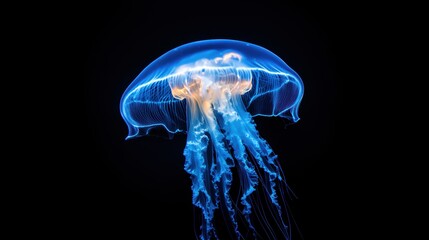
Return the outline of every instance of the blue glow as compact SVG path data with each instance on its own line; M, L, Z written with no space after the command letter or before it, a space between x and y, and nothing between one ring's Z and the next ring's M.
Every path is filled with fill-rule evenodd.
M291 69L282 59L263 47L241 41L222 39L214 39L194 42L183 45L166 53L154 61L142 71L124 92L120 105L121 114L128 126L129 132L127 139L148 135L154 128L164 128L171 136L176 132L187 132L187 143L184 151L186 172L190 174L192 182L192 202L202 211L201 239L218 238L214 222L215 210L220 209L229 216L228 222L237 238L257 237L262 230L268 238L277 239L273 225L277 227L285 239L290 239L289 222L284 197L287 186L275 153L266 141L260 137L252 116L283 117L292 122L299 121L298 108L303 96L303 84L298 74ZM237 200L231 197L233 178L232 167L236 168L239 184ZM262 201L269 201L268 212L260 206ZM268 222L268 214L275 222ZM261 231L254 226L263 226Z

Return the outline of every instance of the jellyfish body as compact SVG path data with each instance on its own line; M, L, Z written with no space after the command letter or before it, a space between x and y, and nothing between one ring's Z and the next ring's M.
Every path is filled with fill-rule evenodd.
M291 122L299 121L298 108L303 95L303 84L298 74L276 55L265 48L246 42L224 39L215 39L194 42L183 45L164 54L143 70L124 92L120 105L121 114L128 126L129 132L127 139L150 134L152 129L163 128L171 135L178 132L187 132L187 142L184 150L185 162L185 169L190 175L192 182L192 203L202 211L200 239L218 238L214 221L215 211L220 208L228 217L232 231L237 239L252 237L256 238L260 234L254 222L264 226L263 230L268 238L277 238L272 227L275 223L284 239L290 239L286 210L283 201L285 180L276 155L268 143L259 134L252 116L273 116L286 118ZM239 185L237 193L238 201L230 195L234 175L238 177ZM269 201L268 211L272 222L268 222L263 209L257 206L262 201ZM263 194L255 193L260 188ZM232 174L235 167L236 175Z

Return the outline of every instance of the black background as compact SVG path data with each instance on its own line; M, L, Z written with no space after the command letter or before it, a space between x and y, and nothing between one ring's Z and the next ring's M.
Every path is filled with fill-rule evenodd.
M192 41L215 38L230 38L258 44L274 52L302 77L305 89L299 112L301 120L290 126L282 119L256 117L255 122L262 137L268 141L279 158L290 186L297 196L290 204L297 225L304 239L349 239L363 234L359 227L366 224L359 218L366 211L365 196L361 194L366 184L361 174L362 166L369 162L364 153L375 140L369 140L363 143L356 137L368 131L356 115L372 109L361 107L370 101L361 100L356 105L356 99L365 95L370 98L371 94L362 92L358 84L362 77L359 57L367 50L367 34L362 34L364 26L358 6L344 6L334 3L286 2L282 5L263 1L256 3L206 2L196 3L146 3L134 1L112 1L107 3L80 5L64 26L61 37L70 38L64 45L65 55L74 58L64 62L70 74L62 88L67 88L68 97L61 97L68 110L60 116L67 120L61 128L68 132L58 149L64 153L55 174L65 181L54 188L62 193L61 200L65 200L58 209L58 218L62 219L63 235L106 237L156 239L195 239L194 220L200 216L194 211L191 201L190 178L183 168L186 135L177 135L171 140L149 137L126 142L127 128L119 112L119 104L122 94L135 77L150 63L168 50ZM302 239L295 230L293 239ZM373 66L365 65L367 70Z

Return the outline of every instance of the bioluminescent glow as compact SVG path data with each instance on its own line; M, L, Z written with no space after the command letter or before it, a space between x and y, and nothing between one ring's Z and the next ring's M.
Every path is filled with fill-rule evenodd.
M291 69L283 60L267 49L250 43L235 40L215 39L189 43L169 51L157 59L144 69L129 86L123 94L120 105L121 115L128 125L129 133L127 139L148 135L154 128L163 128L171 135L182 131L188 135L184 151L185 161L184 168L192 180L192 203L201 210L202 217L199 235L201 239L219 238L215 221L218 209L223 217L221 221L236 239L258 238L263 235L265 239L290 239L291 232L285 199L286 183L276 155L268 143L259 135L252 117L256 116L277 117L285 118L292 123L298 121L298 108L303 96L303 84L298 74Z

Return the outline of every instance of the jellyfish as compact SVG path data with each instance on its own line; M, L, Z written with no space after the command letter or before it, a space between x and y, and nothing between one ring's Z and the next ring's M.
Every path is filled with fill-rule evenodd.
M230 39L210 39L188 43L168 51L147 66L134 80L123 93L120 103L120 112L128 127L128 135L125 139L153 135L161 129L171 138L177 133L185 133L187 138L184 153L184 169L191 177L192 203L201 213L199 236L202 240L219 239L214 217L221 215L233 238L240 239L261 238L262 234L264 239L290 239L291 235L290 221L285 198L288 188L277 156L267 141L259 135L253 116L282 117L288 122L293 123L299 121L298 108L303 96L303 83L299 75L286 64L282 59L266 48L251 43Z

